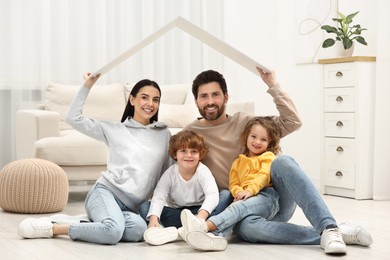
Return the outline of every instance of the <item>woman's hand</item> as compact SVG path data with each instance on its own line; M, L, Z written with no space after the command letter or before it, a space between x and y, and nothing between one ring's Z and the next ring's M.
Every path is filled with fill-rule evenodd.
M88 72L83 75L84 80L84 84L82 84L86 87L90 89L96 82L98 80L100 76L100 74L95 75L97 76L91 77L92 73Z

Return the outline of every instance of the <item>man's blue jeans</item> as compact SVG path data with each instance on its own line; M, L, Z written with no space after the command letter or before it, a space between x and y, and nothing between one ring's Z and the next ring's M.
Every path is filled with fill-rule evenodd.
M271 168L271 180L275 189L279 195L279 204L280 210L271 220L258 216L249 216L237 224L234 231L239 238L249 242L258 243L289 244L314 244L318 245L320 242L320 235L327 225L336 225L336 222L323 200L321 196L310 180L294 159L285 155L283 155L276 158L273 162ZM300 207L313 227L303 226L287 223L294 213L297 204Z

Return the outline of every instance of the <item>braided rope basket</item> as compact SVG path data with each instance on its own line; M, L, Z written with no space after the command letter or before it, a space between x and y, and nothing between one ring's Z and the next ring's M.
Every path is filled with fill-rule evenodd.
M67 204L69 187L67 176L63 169L54 163L46 160L36 158L17 160L7 164L0 172L0 207L5 211L17 213L48 213L57 212L63 210Z

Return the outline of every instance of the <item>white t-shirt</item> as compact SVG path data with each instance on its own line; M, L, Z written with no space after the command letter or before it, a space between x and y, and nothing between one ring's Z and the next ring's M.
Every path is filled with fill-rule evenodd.
M147 220L152 215L160 216L164 206L167 206L173 208L180 208L194 206L201 206L200 208L211 213L219 203L219 191L215 180L209 168L200 162L193 176L190 180L183 179L179 172L177 163L168 168L161 177L153 194L149 211L147 216Z

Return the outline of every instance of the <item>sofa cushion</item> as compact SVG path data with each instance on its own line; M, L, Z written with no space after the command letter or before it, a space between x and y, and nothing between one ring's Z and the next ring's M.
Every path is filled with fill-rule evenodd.
M120 121L122 115L127 101L125 94L125 90L123 85L118 83L105 85L95 85L91 90L84 107L84 114L91 117L112 121ZM73 85L66 85L54 83L49 83L46 89L45 100L45 109L51 111L57 111L60 115L60 130L73 129L64 120L69 108L71 102L78 92L81 86Z
M159 121L163 122L167 124L169 128L182 128L193 121L198 117L201 117L195 105L193 104L181 104L183 105L167 104L161 103L159 110Z
M98 141L83 134L75 130L63 130L60 137L49 137L38 140L34 144L34 157L49 160L61 166L98 165L106 165L108 149L105 143Z
M245 112L251 114L253 114L255 111L255 107L253 102L247 102L233 101L229 101L226 106L226 112L228 115L232 115L238 112Z

